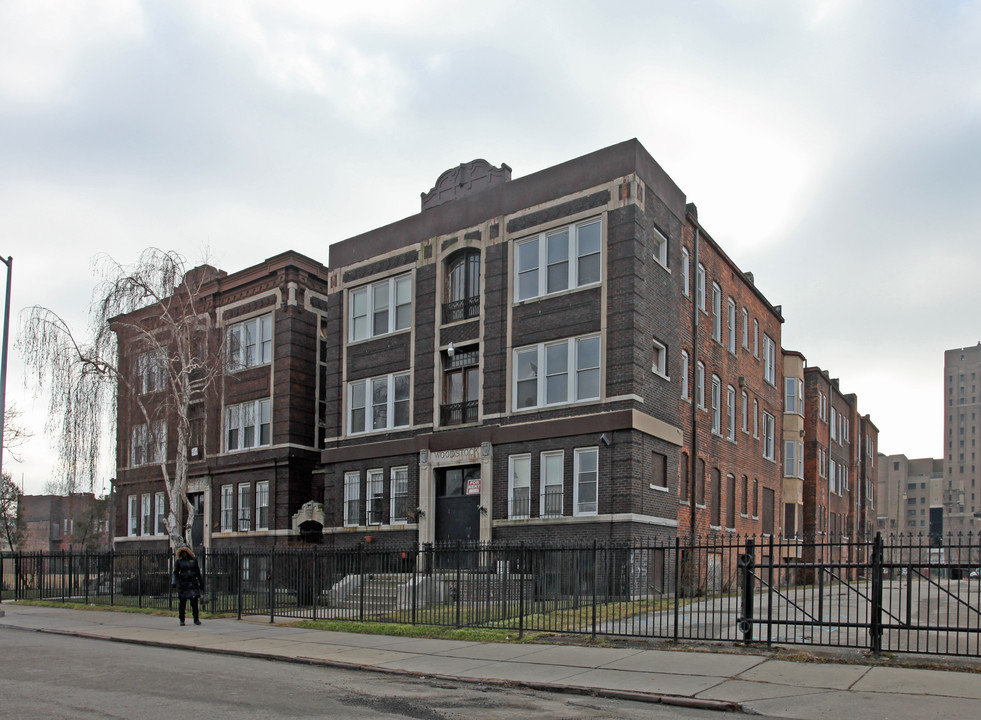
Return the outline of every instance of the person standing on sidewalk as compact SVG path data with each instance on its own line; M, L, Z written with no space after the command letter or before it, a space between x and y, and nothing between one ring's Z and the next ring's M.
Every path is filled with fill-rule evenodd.
M176 557L172 581L172 586L176 587L179 600L179 619L181 627L185 625L186 602L190 601L194 625L200 625L199 612L199 599L204 592L204 580L196 558L189 546L181 546L175 553Z

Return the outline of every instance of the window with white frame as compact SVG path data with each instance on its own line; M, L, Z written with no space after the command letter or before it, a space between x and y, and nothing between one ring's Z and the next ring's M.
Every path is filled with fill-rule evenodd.
M754 319L753 324L754 337L753 338L753 353L756 358L759 358L759 324L758 320Z
M689 297L690 295L690 254L687 248L683 246L681 250L682 258L682 287L684 296Z
M344 516L343 521L345 526L358 526L360 517L359 511L360 505L360 473L356 471L345 473L344 482Z
M530 454L509 456L508 499L508 518L513 519L521 519L530 517L530 491L531 459Z
M130 495L128 499L128 511L127 534L131 537L139 535L139 504L140 500L138 495Z
M763 458L770 460L774 460L774 444L775 422L774 416L763 410Z
M734 354L736 351L736 304L732 298L728 298L727 304L728 336L728 350Z
M220 495L220 522L221 532L231 532L234 528L234 486L230 484L221 486Z
M785 412L803 416L804 411L803 396L803 383L800 379L793 377L785 377Z
M516 410L600 399L600 336L586 336L553 343L545 343L516 350L514 354L513 402Z
M269 481L256 482L255 501L255 522L256 530L269 530Z
M681 395L683 399L689 399L689 355L686 350L682 350L681 353L682 375L681 380Z
M819 391L818 393L819 401L819 417L822 422L827 423L827 396L823 393Z
M149 535L153 534L153 519L151 501L151 494L143 494L141 498L141 520L140 535Z
M829 472L828 476L829 484L829 492L836 495L838 491L837 489L836 466L837 465L835 461L830 461L828 468Z
M366 525L380 525L383 521L384 493L384 473L382 469L372 469L367 471L366 492Z
M559 517L563 515L563 497L564 479L563 474L564 454L562 450L542 452L540 458L540 517Z
M598 218L547 232L516 242L515 261L515 301L518 302L601 282L601 247L602 225Z
M742 347L748 350L749 346L748 341L748 312L746 308L742 308Z
M225 452L231 452L271 445L270 398L265 398L257 400L226 406L225 411Z
M227 332L227 363L229 370L233 371L266 364L272 361L273 347L272 314L268 313L229 326Z
M408 372L388 375L348 383L348 434L355 434L389 430L410 425L410 375Z
M719 377L713 374L711 381L711 406L712 434L721 435L721 381Z
M789 440L784 442L784 477L803 478L803 443L795 441Z
M653 228L652 236L653 258L663 266L667 267L667 259L668 241L665 235L656 228Z
M827 473L827 454L823 448L818 448L818 463L819 477L826 477Z
M703 264L699 263L696 270L696 300L698 308L702 311L706 313L706 270Z
M764 334L764 379L770 384L775 385L776 369L775 343L768 335Z
M598 511L598 447L580 448L574 450L574 514L578 516L589 515L596 515Z
M727 388L727 439L731 441L736 441L736 392L734 387L730 385Z
M722 294L720 286L716 283L713 283L712 290L712 316L713 320L712 331L712 338L719 343L723 343L722 328Z
M408 467L395 467L391 469L391 479L390 500L391 504L390 513L390 523L405 523L408 519Z
M742 391L741 396L742 403L741 416L741 428L743 432L748 434L748 395L746 391Z
M759 438L759 424L758 426L759 411L758 400L754 399L753 402L753 438Z
M403 274L351 290L348 294L348 316L349 324L348 337L350 342L355 342L392 333L410 328L412 321L412 274Z
M249 532L251 529L251 483L242 483L238 485L238 532Z
M164 420L156 420L149 424L140 424L132 426L131 459L131 466L139 466L163 462L166 458L167 438L167 426Z
M652 371L656 374L667 379L667 347L656 339L652 339Z
M154 535L162 535L166 534L165 514L165 492L156 492L154 500L155 503L154 508L155 512Z
M697 407L704 410L706 408L705 401L705 365L699 361L696 366L696 391Z
M832 407L830 410L830 436L832 440L837 440L837 415L836 410Z
M166 380L166 368L167 358L161 349L140 354L136 361L136 368L137 386L139 394L146 394L159 391L164 389Z

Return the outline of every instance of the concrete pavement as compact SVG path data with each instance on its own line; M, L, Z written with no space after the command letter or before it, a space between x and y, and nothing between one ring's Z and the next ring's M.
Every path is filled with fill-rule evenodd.
M981 675L967 670L931 670L860 664L793 662L749 650L736 653L519 643L486 643L307 630L258 618L246 620L208 619L200 626L179 627L176 618L107 611L86 611L4 604L0 627L296 662L567 692L590 693L670 704L749 712L768 716L808 720L864 713L877 718L916 718L920 720L975 720L981 698Z

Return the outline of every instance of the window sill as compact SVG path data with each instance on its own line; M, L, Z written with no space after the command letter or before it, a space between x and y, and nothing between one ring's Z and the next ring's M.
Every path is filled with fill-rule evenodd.
M374 430L356 433L350 433L344 436L344 439L356 439L364 437L376 437L388 433L408 431L413 428L411 426L399 426L386 429Z
M226 374L234 374L245 371L271 367L272 365L272 361L262 363L258 363L246 366L226 367Z
M666 263L666 260L663 260L660 256L652 254L652 260L664 270L670 274L671 270Z
M570 402L536 406L517 409L513 409L511 413L513 415L526 414L536 412L540 412L572 407L592 405L601 402L601 397L579 400Z
M358 345L385 338L393 337L398 335L411 333L413 327L401 329L392 332L376 335L366 338L356 340L348 339L347 343L347 347Z
M556 292L539 295L522 299L513 299L512 306L518 306L542 300L559 297L573 293L579 292L590 289L597 288L602 286L602 281L588 284L562 290Z
M649 484L649 489L654 491L666 493L670 491L669 487L665 486L659 486L655 484Z
M657 376L667 381L670 381L670 377L662 371L657 368L652 367L652 373Z

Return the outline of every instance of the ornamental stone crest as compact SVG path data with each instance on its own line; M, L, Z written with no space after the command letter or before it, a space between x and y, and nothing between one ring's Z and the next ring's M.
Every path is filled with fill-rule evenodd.
M432 189L427 193L421 193L421 210L424 211L459 198L476 193L495 185L510 181L511 177L511 168L504 163L498 168L481 159L476 159L445 171L440 175Z

